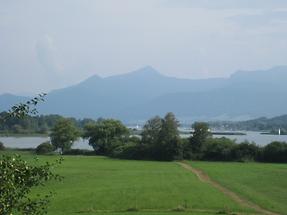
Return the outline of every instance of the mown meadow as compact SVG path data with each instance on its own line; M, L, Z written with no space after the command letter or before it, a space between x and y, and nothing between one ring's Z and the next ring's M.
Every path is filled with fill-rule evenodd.
M281 214L287 214L287 165L285 164L255 163L225 162L192 162L191 160L190 164L194 167L202 170L215 180L225 187L226 187L242 196L266 209L277 212Z
M142 215L205 214L261 214L252 209L240 204L214 187L209 183L204 183L193 173L185 169L176 162L142 161L112 159L104 156L64 156L64 162L53 170L64 177L62 181L50 181L43 187L39 187L33 190L33 195L39 193L43 195L52 191L54 195L48 209L48 215L81 214L104 214L115 215L138 214ZM230 162L207 162L189 161L188 164L194 168L203 170L212 179L244 198L270 211L286 214L287 190L287 164L248 163ZM31 152L17 152L31 164L36 156L40 162L53 162L60 157L56 155L39 156ZM11 154L16 151L6 151L0 153Z

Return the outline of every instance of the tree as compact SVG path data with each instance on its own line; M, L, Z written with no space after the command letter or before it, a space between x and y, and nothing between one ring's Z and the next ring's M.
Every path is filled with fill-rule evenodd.
M203 152L202 159L206 160L221 161L226 161L233 160L234 158L233 153L232 155L233 150L236 145L235 140L233 140L223 137L219 138L208 138L206 141L206 146Z
M159 141L161 129L162 129L163 120L158 116L155 116L147 121L143 127L143 130L141 135L142 137L142 143L146 145L150 145L151 146L157 144L158 140Z
M53 145L55 149L60 149L62 153L66 151L67 150L71 149L72 146L74 142L75 141L79 138L80 134L78 130L73 123L73 122L68 119L60 119L52 129L52 131L50 135L52 145Z
M263 152L263 157L264 161L271 162L287 162L287 144L286 142L282 142L274 141L264 147Z
M48 141L47 141L45 142L44 142L37 146L36 151L37 154L48 154L53 152L54 150L54 148L52 144Z
M2 155L0 158L0 215L9 215L14 212L26 215L38 215L47 213L47 208L50 195L45 195L41 199L39 195L32 199L30 193L33 188L41 185L44 186L45 182L54 179L60 179L60 176L52 173L51 169L53 165L47 162L43 165L33 165L29 164L18 155ZM25 103L21 103L12 107L8 114L4 118L0 118L2 122L13 117L22 118L30 114L36 113L36 109L31 109L31 107L36 105L40 101L42 101L45 94L40 94L39 96ZM61 159L57 162L60 163Z
M197 122L193 124L192 127L194 130L192 137L190 139L190 149L192 152L193 153L198 155L196 156L194 157L201 156L200 154L203 152L206 141L206 140L212 136L209 130L209 127L207 123L201 122Z
M236 144L233 150L233 156L236 160L241 161L252 161L256 160L257 157L259 153L259 148L254 142L250 143L247 141L245 141L239 144Z
M166 114L163 120L162 126L159 136L160 134L160 147L159 149L161 153L160 154L160 159L163 160L169 160L180 159L182 158L182 154L181 143L178 129L179 123L174 114L170 112Z
M33 165L29 164L25 161L18 155L2 155L0 158L0 215L9 215L15 212L26 215L36 215L45 214L47 209L51 194L47 195L41 197L38 195L34 198L29 195L31 191L34 187L43 186L45 182L46 182L52 179L61 179L60 175L52 174L51 169L56 163L54 164L47 163L43 165ZM61 160L58 160L57 163L61 162Z
M113 149L117 147L123 143L124 139L126 139L127 138L129 134L129 130L118 120L110 119L105 119L103 120L97 121L96 123L88 124L84 127L84 131L83 136L84 138L89 140L89 145L91 145L97 154L104 155L110 155L113 151Z
M12 117L19 118L23 118L30 114L34 115L38 113L37 109L35 107L38 103L44 101L44 97L48 94L44 93L42 93L37 96L31 99L24 103L20 103L13 106L11 108L8 112L9 113L2 118L0 118L0 121L4 121L10 118L14 118Z
M1 141L0 144L0 151L6 150L5 149L5 147L3 143Z
M153 159L160 160L173 160L180 155L181 147L179 134L178 129L179 124L175 117L173 113L168 113L163 119L157 116L147 121L143 128L142 137L142 143L146 148L147 152L147 156Z

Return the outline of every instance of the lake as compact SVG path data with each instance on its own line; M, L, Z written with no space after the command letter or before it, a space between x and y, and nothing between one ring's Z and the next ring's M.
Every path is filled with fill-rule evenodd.
M243 131L247 135L213 135L213 137L226 137L230 139L236 139L237 144L246 140L252 142L252 141L259 145L265 145L273 141L283 141L287 142L287 135L265 135L259 133L261 132ZM3 142L5 147L14 148L35 148L40 144L44 142L49 140L49 137L0 137L0 142ZM88 145L88 141L87 140L79 139L79 140L75 142L72 148L77 149L88 149L92 150L92 147ZM185 136L187 135L182 135Z

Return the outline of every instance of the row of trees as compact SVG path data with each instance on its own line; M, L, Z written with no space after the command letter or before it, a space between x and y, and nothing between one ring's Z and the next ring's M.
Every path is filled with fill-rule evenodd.
M162 118L157 116L147 121L143 127L141 135L137 136L131 134L129 129L124 126L120 121L112 119L101 119L97 121L86 124L80 132L77 128L74 122L68 119L60 119L51 131L51 144L47 143L40 145L37 149L38 153L49 152L58 149L65 154L89 153L88 152L79 150L71 150L71 146L76 139L80 137L87 139L94 150L94 154L120 158L131 159L163 160L190 159L198 160L241 161L246 161L287 162L287 144L283 142L273 142L264 147L258 146L254 143L245 142L238 144L233 140L226 138L213 138L209 130L208 124L201 122L193 123L193 135L189 138L181 138L178 131L179 123L173 113L168 113Z
M65 118L59 115L36 115L32 116L28 115L23 118L15 117L16 116L7 117L9 116L9 112L1 112L0 115L0 119L2 118L6 118L6 120L0 123L0 133L5 134L48 134L57 123L60 119L61 120ZM74 118L69 118L69 120L73 122L76 126L78 129L82 129L86 124L96 122L93 120L88 118L80 120L78 120Z

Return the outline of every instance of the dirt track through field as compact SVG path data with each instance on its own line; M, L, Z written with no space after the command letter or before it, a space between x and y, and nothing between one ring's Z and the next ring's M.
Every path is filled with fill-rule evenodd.
M196 175L201 182L210 184L211 185L221 192L223 193L236 202L242 206L247 207L253 209L260 214L273 215L280 215L277 213L269 211L250 201L238 195L232 191L223 186L217 182L213 180L205 173L201 170L195 168L188 164L184 162L177 162L180 166L189 171L190 171Z

